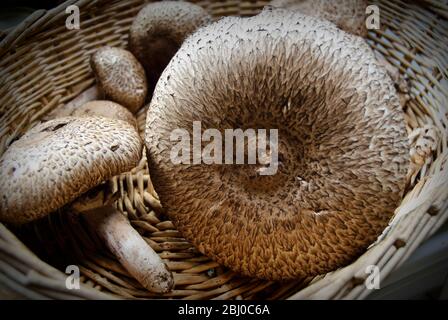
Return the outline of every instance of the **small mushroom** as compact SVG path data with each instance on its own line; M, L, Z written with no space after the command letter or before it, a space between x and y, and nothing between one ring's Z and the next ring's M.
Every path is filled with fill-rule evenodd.
M120 48L106 46L99 49L91 56L91 66L100 88L104 93L105 97L126 107L133 113L137 112L144 103L147 95L147 82L145 72L142 66L132 54L131 52Z
M88 190L114 175L127 171L135 167L140 159L142 148L139 136L134 127L122 121L97 117L76 118L72 117L64 117L39 124L34 127L9 147L0 160L0 176L2 183L0 187L0 216L2 221L15 224L21 224L40 218L70 202Z
M350 33L363 37L367 36L366 19L366 9L368 5L367 0L296 0L272 0L270 5L277 8L282 8L299 11L304 14L320 18L326 19L334 23L341 29Z
M69 116L78 108L90 101L101 99L103 94L95 84L81 93L73 99L67 103L59 106L47 114L43 117L43 121L53 120L54 119Z
M74 110L71 115L75 117L92 116L102 116L108 118L120 120L125 121L137 128L137 122L133 114L129 110L117 103L111 101L103 100L97 100L88 102Z
M150 174L167 214L184 237L189 240L203 253L219 263L247 276L276 280L310 277L334 270L351 262L371 244L385 228L403 195L409 164L409 146L403 113L392 81L380 65L364 39L347 34L328 21L304 15L299 12L268 8L258 15L248 18L228 17L199 30L185 41L160 78L147 113L145 138ZM223 138L225 129L278 129L277 159L258 159L258 164L178 164L171 161L171 153L179 142L171 139L173 130L183 129L194 136L193 121L201 121L202 132L208 129L218 130ZM273 161L279 164L276 175L261 175L263 165Z
M149 87L150 93L154 88L160 75L185 39L198 28L203 25L212 21L211 16L200 6L186 2L164 1L160 2L151 3L142 8L134 19L130 29L129 40L129 49L136 57L144 67L148 78Z
M39 219L72 202L92 225L96 227L99 234L105 241L107 246L123 265L146 289L158 292L165 292L173 287L172 275L150 247L129 224L130 223L113 208L109 207L104 208L101 203L89 202L87 208L80 210L82 201L79 197L109 178L132 169L137 165L141 157L142 143L136 128L125 121L93 116L91 117L65 117L38 124L10 146L0 160L0 220L9 224L19 225ZM123 252L123 248L128 248L129 252ZM145 266L141 266L145 262L149 263Z

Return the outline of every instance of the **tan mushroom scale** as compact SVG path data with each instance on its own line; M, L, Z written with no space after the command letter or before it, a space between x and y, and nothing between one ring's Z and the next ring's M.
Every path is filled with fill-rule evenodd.
M131 52L120 48L106 46L99 49L91 56L91 66L98 83L106 98L122 105L129 109L133 113L137 112L140 107L144 104L147 93L147 84L146 75L144 69Z
M145 142L147 147L150 173L167 213L182 234L202 252L222 264L244 275L275 280L306 277L328 272L351 262L373 242L387 225L403 194L409 162L409 149L403 116L393 84L363 39L354 37L337 28L331 23L294 12L269 9L252 18L228 17L200 30L188 39L167 67L158 83L147 116ZM179 127L192 133L192 121L202 121L202 129L259 128L279 130L279 170L275 176L257 176L259 165L214 165L172 164L170 157L171 148L179 142L170 140L171 132Z
M76 117L93 116L102 116L108 118L120 120L127 122L137 128L137 123L135 118L133 114L129 110L117 103L111 101L103 100L94 100L86 103L76 109L71 115Z
M0 221L16 224L23 224L45 216L68 203L105 180L115 175L129 170L136 166L140 160L142 148L141 141L137 132L133 126L123 121L97 117L64 117L37 125L9 147L0 160L0 180L9 182L0 184Z
M211 17L202 7L188 2L176 1L163 1L149 4L139 11L138 15L134 18L130 31L129 38L129 49L143 65L147 74L150 91L153 90L161 73L182 44L186 37L195 31L198 27L211 22Z
M283 8L293 10L297 10L304 14L328 20L336 24L340 29L356 35L364 37L367 35L366 18L367 18L366 11L368 4L367 0L273 0L269 5L279 8Z

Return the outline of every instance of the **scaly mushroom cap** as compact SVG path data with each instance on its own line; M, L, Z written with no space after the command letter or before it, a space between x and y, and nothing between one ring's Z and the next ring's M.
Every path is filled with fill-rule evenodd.
M129 170L136 166L141 156L142 144L138 134L134 127L126 122L100 117L66 117L53 120L37 125L9 147L0 160L0 221L16 224L22 224L43 217L68 203L97 185L115 175Z
M186 37L195 31L198 27L211 22L211 17L201 6L186 2L165 1L159 2L151 3L142 8L138 14L134 19L130 29L129 40L129 49L137 58L144 67L147 74L150 90L153 90L161 73L182 44Z
M326 19L334 23L341 29L350 33L363 37L367 36L366 19L366 9L368 5L367 0L285 0L273 0L269 5L279 8L283 8L293 10L297 10L304 14L320 18Z
M96 100L88 102L81 106L76 109L71 115L75 117L92 116L100 116L108 118L113 119L121 120L127 122L136 128L137 128L137 122L133 114L127 109L119 104L111 101L103 100Z
M408 143L403 115L393 84L363 39L348 34L327 21L280 9L267 9L253 18L226 18L200 30L188 38L161 76L147 114L145 142L147 147L150 173L167 213L177 227L201 252L237 272L250 276L276 280L311 276L327 272L350 262L365 250L385 228L403 194L408 166ZM278 157L281 164L276 175L260 176L260 165L213 165L173 164L170 159L171 149L180 142L170 140L171 132L178 128L187 130L191 135L193 121L201 121L203 130L216 127L221 133L225 129L249 128L278 129Z
M140 107L144 104L147 93L147 82L145 72L142 66L133 55L131 52L120 48L106 46L99 49L91 56L91 66L97 80L107 99L112 100L126 107L133 113L137 112Z

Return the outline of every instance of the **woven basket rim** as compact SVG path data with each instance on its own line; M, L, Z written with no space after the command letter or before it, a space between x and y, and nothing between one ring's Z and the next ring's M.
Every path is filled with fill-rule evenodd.
M360 286L353 285L353 279L365 279L365 266L376 264L385 269L386 275L403 263L421 242L435 232L448 218L448 135L447 129L448 119L447 100L448 102L448 73L444 67L448 66L447 58L442 59L433 64L441 70L435 75L425 75L430 79L428 87L415 100L415 106L410 107L416 119L416 128L423 128L426 121L432 121L434 126L440 130L440 144L420 170L421 178L406 195L389 226L375 244L352 264L323 276L316 277L308 286L291 295L289 299L318 298L362 298L367 296L368 291ZM20 278L20 272L16 272L18 282L12 284L10 278L0 275L0 281L15 287L17 291L25 296L37 298L46 297L39 292L29 288L34 285L41 286L46 289L62 292L68 297L94 299L116 299L116 295L99 291L83 284L80 291L73 292L68 291L61 285L61 281L65 282L66 274L44 262L25 246L13 233L0 222L0 268L17 268L17 261L21 261L27 270L24 280ZM106 5L107 1L68 0L52 10L37 10L18 26L6 34L0 44L0 57L4 57L25 47L28 41L33 41L33 37L52 29L52 25L57 21L61 21L66 17L65 8L69 5L76 5L84 10ZM413 70L412 61L417 61L421 69L428 57L405 47L393 35L380 31L369 34L368 40L370 44L377 43L379 52L391 60L398 61L402 72L409 72ZM448 26L448 6L441 1L423 0L426 10L437 19L439 26ZM396 0L384 14L389 15L395 10L399 10L400 0ZM389 52L399 52L399 48L409 55L411 62ZM433 109L440 110L429 112L429 116L420 114L423 107ZM420 85L422 75L418 74L413 80ZM435 30L431 37L439 36ZM438 41L448 40L446 36ZM111 5L121 5L114 1ZM418 234L413 234L413 230L418 230ZM137 2L130 0L125 3ZM204 0L200 4L209 2ZM264 4L266 1L257 1Z

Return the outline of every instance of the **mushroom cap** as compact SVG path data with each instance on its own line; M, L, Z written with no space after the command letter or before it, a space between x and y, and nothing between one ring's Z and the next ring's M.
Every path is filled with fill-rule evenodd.
M252 18L230 17L201 29L188 38L161 76L147 114L145 140L151 177L167 213L181 233L197 247L199 251L235 271L249 276L276 280L311 276L327 272L350 262L365 250L384 229L402 197L409 163L409 149L403 114L393 84L363 39L342 31L329 22L293 12L271 8ZM209 129L278 129L278 156L281 163L276 174L271 176L257 175L261 165L173 164L169 158L173 147L180 142L170 140L173 129L186 129L191 135L193 121L201 121L202 131Z
M212 21L211 17L201 6L187 2L167 1L151 3L142 8L134 19L130 29L129 40L129 49L143 65L147 74L150 89L154 89L156 82L166 66L177 51L187 36L194 32L197 28Z
M272 0L270 5L278 8L282 8L301 11L303 14L325 19L334 23L341 29L347 32L363 37L367 37L366 16L366 9L368 5L367 0L295 0Z
M130 170L138 164L142 150L142 143L138 133L133 126L123 121L110 119L102 117L64 117L36 125L9 147L0 160L0 178L2 182L0 186L0 221L16 224L23 224L45 216L72 201L85 192L117 174Z
M63 117L70 116L75 110L88 102L101 99L101 95L103 94L100 89L97 85L94 85L82 92L77 96L66 104L62 104L43 116L41 120L46 121L54 119Z
M86 103L74 110L74 112L70 115L75 117L92 116L100 116L113 119L121 120L127 122L136 128L137 128L137 122L133 114L126 108L117 103L111 101L103 100L95 100Z
M119 48L106 46L97 50L91 57L91 66L99 84L104 93L107 98L124 106L134 113L144 104L147 93L147 82L145 72L142 66L130 51Z

